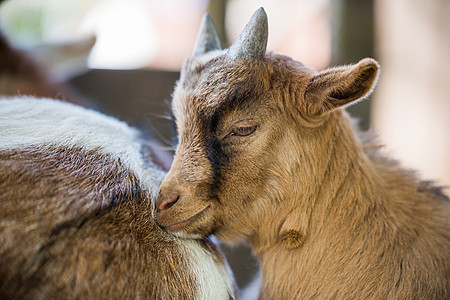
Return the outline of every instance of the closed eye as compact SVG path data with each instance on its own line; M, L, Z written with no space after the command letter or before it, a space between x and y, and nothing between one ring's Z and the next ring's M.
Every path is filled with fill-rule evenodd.
M234 128L233 129L230 134L230 136L239 136L241 137L248 136L255 132L257 128L256 124L252 126L238 126Z

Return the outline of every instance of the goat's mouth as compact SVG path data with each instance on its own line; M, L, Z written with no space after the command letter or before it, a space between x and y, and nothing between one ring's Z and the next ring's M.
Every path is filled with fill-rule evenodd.
M211 205L206 206L204 209L190 217L182 221L167 225L160 225L162 226L167 230L173 232L179 231L185 228L191 224L192 223L204 216L211 210Z

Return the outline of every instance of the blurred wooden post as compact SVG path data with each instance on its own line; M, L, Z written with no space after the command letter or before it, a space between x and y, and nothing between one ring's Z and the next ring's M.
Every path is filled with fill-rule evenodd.
M408 167L418 169L422 176L428 179L436 180L440 184L450 186L450 81L448 71L450 67L450 1L442 0L395 0L376 0L377 47L382 70L379 84L375 93L373 116L373 123L380 133L382 141L395 156Z
M374 20L373 13L373 0L338 0L336 1L331 1L331 23L333 34L333 48L332 65L340 65L354 63L365 57L374 57L374 43L373 24ZM371 102L366 100L350 107L347 110L354 116L359 118L361 128L365 129L369 129Z

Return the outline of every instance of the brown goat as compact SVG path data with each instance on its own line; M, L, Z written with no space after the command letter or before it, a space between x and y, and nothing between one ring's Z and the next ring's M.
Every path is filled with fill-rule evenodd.
M173 164L160 188L156 204L157 223L178 236L200 238L212 233L227 242L247 241L260 261L261 273L260 298L269 299L450 299L450 202L440 189L429 182L419 180L413 172L403 169L396 161L384 157L374 138L368 134L359 133L342 107L366 97L375 85L379 72L379 64L370 58L353 65L317 72L285 56L266 53L267 33L267 18L263 9L258 9L236 42L228 49L222 50L210 18L205 18L194 54L185 64L174 92L172 106L177 126L179 142Z
M209 239L195 240L179 240L155 225L153 210L155 193L164 174L150 160L151 150L141 140L137 132L123 123L95 112L55 100L26 97L0 99L0 299L231 299L235 297L233 286L224 257Z

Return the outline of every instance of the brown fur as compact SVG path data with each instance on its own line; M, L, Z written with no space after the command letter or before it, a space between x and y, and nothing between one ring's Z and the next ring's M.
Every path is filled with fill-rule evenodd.
M192 299L197 293L197 284L186 268L190 263L186 254L174 238L155 225L151 210L151 199L147 192L141 188L139 180L118 160L95 151L85 151L78 149L30 147L25 149L0 152L0 283L0 299L9 299ZM213 249L208 241L203 241L204 246Z
M397 162L385 157L374 139L360 136L345 112L339 108L365 97L371 90L378 76L378 64L370 59L364 59L356 65L316 72L284 56L268 53L264 58L247 61L231 60L222 54L205 63L193 56L186 64L173 96L173 110L177 124L179 143L172 167L161 186L156 206L158 223L180 236L201 237L213 233L227 242L248 241L259 259L262 273L261 298L270 299L448 299L450 295L450 202L440 189L418 179L414 172L403 169ZM235 134L241 127L257 129L245 136ZM173 201L167 206L161 204L169 200Z

